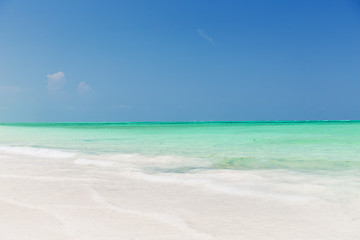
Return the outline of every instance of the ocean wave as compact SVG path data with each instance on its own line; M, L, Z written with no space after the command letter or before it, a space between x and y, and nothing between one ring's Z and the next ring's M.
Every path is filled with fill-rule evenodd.
M53 159L60 159L69 160L78 165L91 165L101 167L109 167L115 165L115 167L125 169L137 169L142 171L159 172L171 172L180 169L187 171L198 168L200 166L204 165L204 161L199 161L199 159L191 158L183 156L171 155L160 155L156 156L150 155L145 155L137 153L108 153L94 154L83 152L78 152L64 151L60 149L45 148L24 146L0 146L0 155L4 156L8 155L13 156L27 156L32 158Z
M77 154L76 153L63 151L61 150L56 149L40 148L24 146L0 146L0 154L22 155L28 155L26 156L45 158L69 158L73 157Z

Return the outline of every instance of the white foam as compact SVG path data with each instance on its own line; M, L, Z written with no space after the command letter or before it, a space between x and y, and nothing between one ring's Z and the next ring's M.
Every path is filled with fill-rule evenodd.
M75 164L84 165L92 165L104 167L108 167L113 165L115 163L113 162L100 160L96 160L83 158L79 158L74 161Z
M11 146L0 146L0 153L10 154L15 155L26 155L35 157L46 158L70 158L76 155L74 154L76 153L61 151L61 150L42 148L29 147L23 146L19 147Z
M119 153L115 154L110 154L104 155L105 158L113 160L121 160L122 162L127 161L127 162L141 164L141 165L146 164L153 165L154 163L163 164L170 164L168 165L179 163L183 164L187 162L191 162L192 163L198 159L188 157L172 155L171 155L149 156L135 153L136 154L130 154Z
M155 156L139 154L130 154L117 153L113 154L108 154L98 155L95 157L110 161L115 162L120 166L121 164L122 169L136 169L142 171L145 169L168 169L185 168L188 166L192 167L192 168L208 166L210 163L197 158L188 157L184 156L170 155L165 155Z

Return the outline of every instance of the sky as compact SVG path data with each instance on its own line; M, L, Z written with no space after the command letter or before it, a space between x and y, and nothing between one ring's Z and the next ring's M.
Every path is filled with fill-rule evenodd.
M59 1L37 0L0 0L0 122L98 122L149 121L241 121L286 120L360 120L360 0L221 0L113 0L65 0Z

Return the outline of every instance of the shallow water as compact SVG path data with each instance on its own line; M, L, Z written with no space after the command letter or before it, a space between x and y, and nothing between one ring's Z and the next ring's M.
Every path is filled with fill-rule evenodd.
M118 162L127 161L127 158L123 159L120 155L137 154L141 158L139 166L145 161L146 168L150 164L153 170L188 172L193 170L210 169L256 170L261 169L278 169L315 172L322 171L338 172L348 170L360 171L360 122L346 121L319 121L315 122L199 122L177 123L56 123L6 124L0 125L0 148L3 153L13 151L29 154L33 150L33 154L45 154L47 148L51 158L56 156L55 149L59 155L72 153L81 156L100 158L104 160L110 158ZM8 147L24 147L22 149Z

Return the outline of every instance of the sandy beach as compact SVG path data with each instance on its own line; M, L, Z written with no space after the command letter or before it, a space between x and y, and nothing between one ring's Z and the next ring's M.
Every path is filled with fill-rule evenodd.
M0 159L0 239L15 240L60 240L165 239L305 239L359 239L360 208L359 201L347 197L342 201L336 194L352 190L353 186L337 188L347 180L333 180L326 178L315 180L309 178L307 183L299 184L297 176L289 176L279 173L273 175L263 172L240 172L236 174L223 171L215 175L211 171L197 174L185 174L180 177L169 174L147 174L135 171L119 172L114 168L99 166L96 162L76 163L72 160L37 158L24 155L9 155ZM230 186L226 182L233 181L238 178L239 185ZM329 188L338 190L338 192L329 192Z

